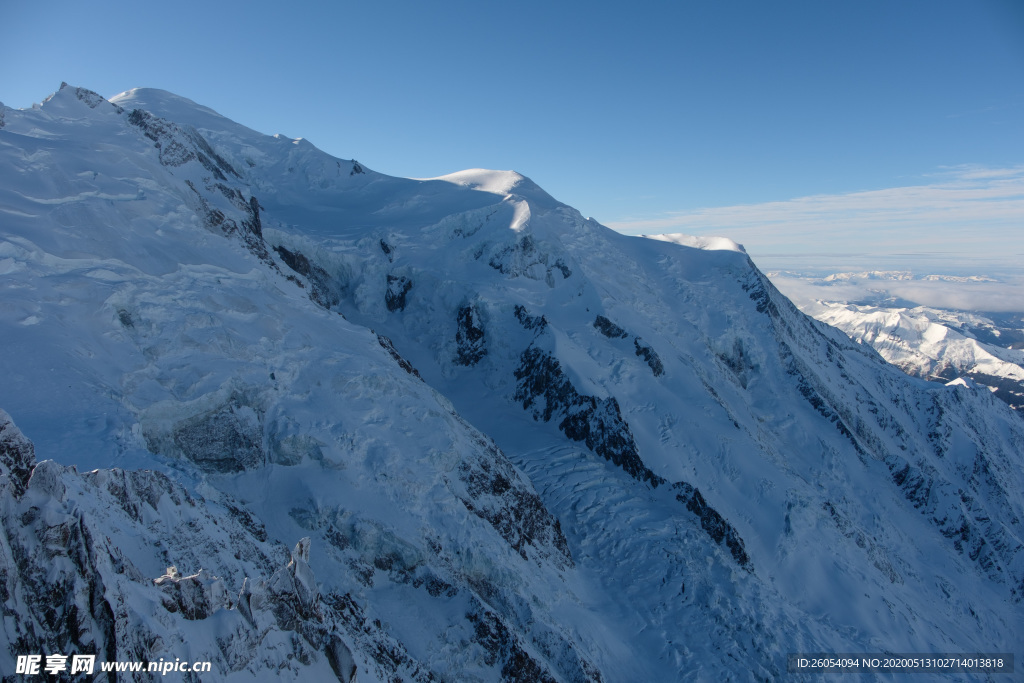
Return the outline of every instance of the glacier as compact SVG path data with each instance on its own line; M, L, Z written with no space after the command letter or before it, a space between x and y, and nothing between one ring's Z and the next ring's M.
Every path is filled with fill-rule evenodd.
M520 173L474 169L432 179L395 178L323 152L306 140L257 133L181 96L140 88L108 99L66 84L35 109L0 108L0 458L3 528L0 569L4 615L0 669L12 672L18 654L88 653L112 659L211 660L214 680L523 681L770 680L784 677L789 652L1014 652L1024 628L1023 422L987 390L909 378L870 349L796 310L734 242L669 236L653 239L619 235L558 201Z

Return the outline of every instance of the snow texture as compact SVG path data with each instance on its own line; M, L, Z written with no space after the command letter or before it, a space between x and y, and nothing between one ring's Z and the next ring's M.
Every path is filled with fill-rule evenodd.
M625 237L579 215L515 172L472 170L428 180L393 178L323 153L305 140L259 134L184 98L160 90L131 90L108 101L67 85L34 110L4 109L0 137L0 408L0 564L4 617L0 669L10 671L21 653L95 653L102 659L209 659L215 680L468 681L777 680L791 652L1014 652L1024 628L1024 421L986 391L910 378L865 346L799 312L731 241Z

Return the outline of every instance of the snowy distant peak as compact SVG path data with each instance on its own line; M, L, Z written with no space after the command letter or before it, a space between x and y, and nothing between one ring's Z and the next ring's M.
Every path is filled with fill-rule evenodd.
M823 278L823 282L844 282L860 280L899 281L909 281L913 280L963 283L972 282L996 282L993 278L975 275L966 276L939 274L916 275L908 271L863 271L861 272L847 272L831 274Z
M649 235L640 235L644 238L672 243L692 248L713 251L732 251L742 253L746 253L743 246L726 237L714 236L696 236L679 233L671 234Z
M62 82L60 88L42 101L42 109L51 115L81 117L85 108L105 112L121 114L123 110L120 106L109 102L96 92L80 87L70 86L67 82Z

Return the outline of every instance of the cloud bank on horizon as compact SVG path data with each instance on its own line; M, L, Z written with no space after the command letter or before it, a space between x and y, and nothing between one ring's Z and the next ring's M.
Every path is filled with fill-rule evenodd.
M808 196L789 200L682 211L610 222L608 226L626 234L682 233L724 235L742 244L761 268L825 273L858 270L901 270L972 274L1020 271L1024 260L1024 166L1003 167L959 166L940 170L930 183L849 193Z

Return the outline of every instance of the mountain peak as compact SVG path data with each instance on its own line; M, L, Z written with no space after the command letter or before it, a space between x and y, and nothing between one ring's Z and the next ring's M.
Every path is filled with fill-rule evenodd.
M59 89L44 99L42 103L42 108L51 114L69 114L74 111L79 111L82 103L91 110L103 109L102 105L111 104L103 97L94 91L70 85L66 82L62 82ZM120 113L121 109L117 104L113 104L112 109Z
M496 170L477 168L472 168L424 180L443 181L478 191L504 196L515 195L528 200L537 208L550 209L561 204L529 178L513 170Z

